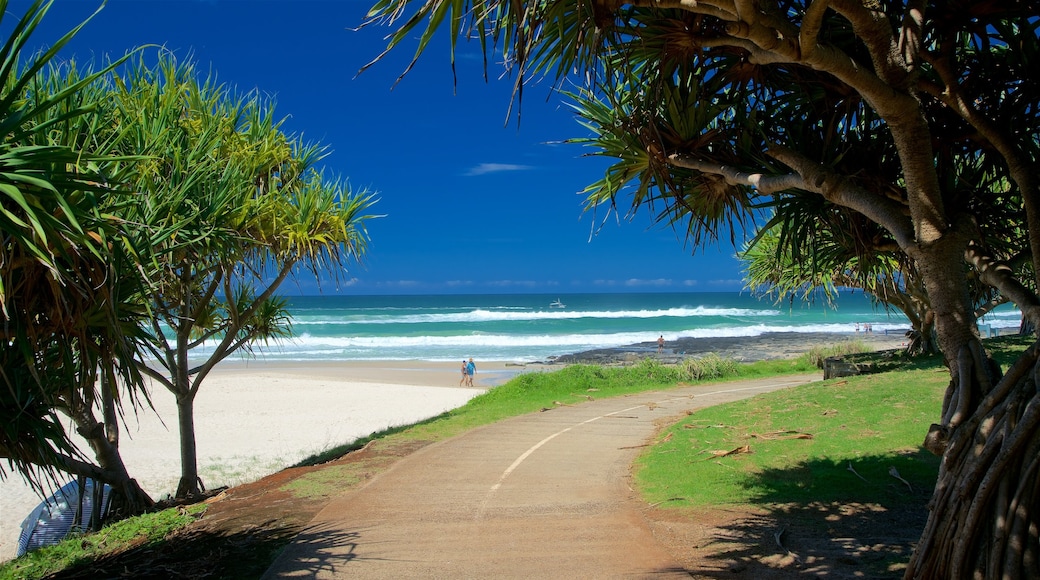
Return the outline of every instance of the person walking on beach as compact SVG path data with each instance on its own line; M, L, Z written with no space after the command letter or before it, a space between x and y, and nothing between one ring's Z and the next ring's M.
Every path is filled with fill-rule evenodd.
M465 365L464 370L467 376L466 375L467 384L470 388L474 386L475 364L471 356Z
M463 359L461 365L461 377L460 381L459 386L463 386L467 384L468 380L467 363L465 359Z
M658 354L662 354L664 349L665 341L662 334L661 334L657 340L658 350L657 349Z

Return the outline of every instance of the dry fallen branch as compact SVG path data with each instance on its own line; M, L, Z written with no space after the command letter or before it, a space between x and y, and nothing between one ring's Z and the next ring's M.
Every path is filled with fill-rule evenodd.
M899 480L905 484L908 488L911 493L913 493L913 489L911 484L908 481L901 477L898 471L894 465L889 468L889 475Z
M596 400L592 396L583 394L579 394L571 393L571 396L578 397L583 397L588 401L592 401Z
M782 542L782 537L786 530L786 525L774 533L774 539L778 547L787 555L793 557L795 561L801 561L797 555L787 548L786 548Z
M705 452L711 455L708 460L740 454L751 453L750 445L746 445L730 450L710 450Z
M658 441L658 443L664 443L669 441L673 438L674 432L669 432L666 436Z
M814 435L808 433L786 430L782 430L761 434L751 433L749 437L767 440L807 439L813 439Z
M682 501L688 499L684 497L673 497L667 499L656 502L650 505L650 507L656 507L664 503L674 501Z
M783 545L782 540L783 535L786 530L786 525L774 533L774 539L779 548L786 553L790 553L790 551Z
M851 472L865 482L869 483L869 481L857 472L853 467L851 463L852 462L848 462L847 470Z

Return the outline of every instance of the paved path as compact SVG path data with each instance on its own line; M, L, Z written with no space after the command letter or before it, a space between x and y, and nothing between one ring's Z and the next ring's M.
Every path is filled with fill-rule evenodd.
M680 578L689 576L655 541L639 510L645 506L629 486L630 464L655 432L657 423L692 410L807 382L819 376L797 376L696 386L594 401L505 420L423 448L358 489L334 499L282 553L263 578L395 578Z

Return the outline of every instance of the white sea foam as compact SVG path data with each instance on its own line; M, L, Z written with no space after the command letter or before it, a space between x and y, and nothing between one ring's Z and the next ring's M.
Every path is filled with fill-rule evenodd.
M416 314L387 314L383 311L371 314L329 317L328 312L293 316L293 323L301 325L362 324L413 324L486 322L503 321L572 320L587 318L592 319L633 319L711 317L729 317L738 318L771 317L781 315L781 311L736 308L685 307L654 310L622 310L618 311L596 310L555 310L485 309L480 308L459 312L436 312Z

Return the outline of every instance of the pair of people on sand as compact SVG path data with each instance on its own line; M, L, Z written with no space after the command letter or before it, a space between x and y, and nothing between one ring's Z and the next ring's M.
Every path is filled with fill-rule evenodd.
M473 384L475 369L475 364L471 356L468 361L464 360L463 359L461 369L462 376L459 385L462 386L474 387L474 382Z

